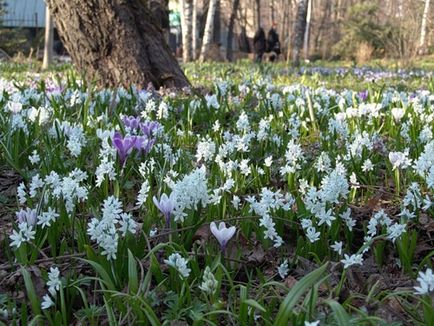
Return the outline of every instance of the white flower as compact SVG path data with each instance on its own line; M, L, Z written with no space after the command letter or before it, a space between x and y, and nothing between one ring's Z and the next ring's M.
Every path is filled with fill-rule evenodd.
M319 320L311 322L306 321L304 322L304 326L318 326L320 322Z
M25 204L27 200L26 195L27 197L26 188L24 182L21 182L17 188L17 196L21 205Z
M264 164L266 167L270 167L272 164L273 160L272 156L270 156L266 158L264 162Z
M278 268L278 272L281 278L283 279L287 276L289 272L288 261L286 258L279 266Z
M29 161L30 159L31 164L35 165L39 163L40 161L40 157L35 149L34 151L33 151L31 156L29 156Z
M402 108L393 108L391 111L393 117L395 121L395 122L399 122L401 120L405 113L405 110Z
M398 238L404 233L406 232L405 227L406 229L406 224L402 224L397 223L390 225L387 229L387 238L393 242Z
M43 300L41 304L41 308L44 310L49 308L55 305L51 298L49 294L47 294L43 296Z
M346 269L351 266L356 264L361 265L362 265L363 261L363 255L361 254L354 254L350 256L346 254L344 254L344 259L341 260L341 261L344 265L344 269Z
M198 287L205 293L210 295L214 294L217 289L218 283L218 282L215 277L212 273L210 268L207 266L204 271L203 280L200 286Z
M60 276L60 272L58 268L56 267L52 267L51 266L50 271L48 274L49 279L47 282L48 289L50 293L54 296L57 293L55 292L60 290L61 282L59 276Z
M38 216L38 220L37 224L42 226L42 228L51 226L51 223L55 221L59 215L59 214L55 212L55 210L50 207L49 207L47 212L43 212L42 215Z
M238 210L239 208L240 203L241 201L239 197L235 195L234 195L232 200L231 202L235 209Z
M163 260L167 265L175 268L179 272L182 277L187 278L192 270L187 267L187 260L182 257L179 253L174 253L169 256L167 260Z
M397 168L402 168L402 169L406 168L411 165L411 159L408 158L409 153L407 149L405 152L390 152L389 155L389 159L391 163L393 166L392 170L394 170Z
M138 194L137 199L136 205L139 207L141 207L145 202L147 198L150 188L149 182L147 180L142 183L142 184Z
M374 166L373 165L370 159L366 159L363 164L362 166L362 170L363 172L367 172L372 171Z
M331 244L331 248L340 255L342 254L343 241L342 243L342 241L338 242L336 240L332 246Z
M434 291L434 276L431 268L429 268L424 272L426 273L420 272L419 271L419 276L417 279L418 283L419 281L419 286L413 288L416 290L416 294L422 295L427 294L430 292Z
M316 232L316 231L315 227L308 227L306 231L306 235L311 243L313 243L319 240L320 238L320 232Z
M218 229L215 222L211 222L210 227L211 233L215 236L219 243L222 251L224 251L228 242L232 238L236 231L235 225L228 228L226 228L225 222L221 222L220 221Z

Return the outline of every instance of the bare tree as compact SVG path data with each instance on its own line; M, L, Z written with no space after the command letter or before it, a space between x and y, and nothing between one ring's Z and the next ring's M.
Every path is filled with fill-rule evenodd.
M193 4L193 0L180 0L181 23L182 37L183 61L188 62L193 59L192 36L192 22Z
M300 54L303 43L303 40L306 27L307 9L309 0L297 0L297 10L296 19L294 25L292 41L293 46L292 47L292 65L298 67L300 64Z
M156 87L181 87L190 86L188 81L171 52L164 39L162 31L154 17L141 0L85 0L45 0L56 22L56 26L63 41L77 68L85 73L91 78L96 78L101 86L114 86L134 84L145 88L150 82Z
M213 35L214 19L217 7L218 1L219 0L210 0L205 27L201 51L199 59L201 62L205 61L206 57L208 53L213 39Z
M42 65L42 69L48 69L49 65L52 64L53 56L53 44L54 30L53 21L52 17L48 8L48 6L46 6L45 15L46 15L45 20L45 31L44 52L43 61Z
M234 25L237 14L238 9L240 4L240 0L234 0L232 4L231 12L229 22L228 28L227 45L227 50L226 54L227 60L232 61L233 59L233 47L232 49L234 30Z
M304 54L304 58L307 59L308 59L309 54L309 50L310 30L312 13L312 0L308 0L307 10L306 25L304 36L304 42L303 40L304 48L303 50Z
M192 55L193 55L192 59L195 60L197 59L199 46L199 39L198 14L197 16L198 10L198 0L193 0L192 17Z
M425 54L426 50L426 36L427 24L428 16L429 12L430 0L425 0L425 4L423 13L422 18L420 36L419 44L419 48L418 52L421 54Z

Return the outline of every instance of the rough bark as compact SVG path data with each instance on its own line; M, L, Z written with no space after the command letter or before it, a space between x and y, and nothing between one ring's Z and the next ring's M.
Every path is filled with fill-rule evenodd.
M193 59L192 36L192 13L193 0L180 0L181 23L183 51L183 61L188 62Z
M52 62L53 58L53 45L54 31L53 20L49 10L47 6L46 5L45 18L45 31L44 50L44 54L43 58L42 69L47 69Z
M84 72L91 78L95 78L101 86L109 87L126 86L134 84L140 87L146 87L150 82L157 88L162 86L179 88L189 86L189 83L164 40L162 31L142 0L45 0L55 20L58 31L73 61L78 69Z
M293 32L292 60L293 66L298 67L300 64L300 54L303 43L303 40L305 32L306 26L307 10L308 0L297 0L297 12Z
M234 25L237 14L238 9L240 4L240 0L234 0L232 4L231 12L229 22L228 28L227 43L227 49L226 56L228 61L232 61L233 59L233 45Z
M214 17L216 12L218 0L210 0L204 32L202 46L199 61L204 62L209 51L213 38Z

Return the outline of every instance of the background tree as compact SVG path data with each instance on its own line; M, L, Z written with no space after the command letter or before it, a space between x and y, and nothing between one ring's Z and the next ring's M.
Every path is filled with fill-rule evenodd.
M45 25L46 23L45 30L44 51L43 61L42 65L42 69L47 69L52 62L53 58L53 48L54 30L54 26L53 22L52 17L48 8L48 6L46 6L45 17Z
M193 0L181 0L180 3L181 19L182 41L182 45L183 61L186 62L193 60L193 53L192 40L193 42L192 29Z
M300 54L303 43L304 36L306 28L306 23L308 4L308 0L297 0L297 10L296 19L294 24L292 42L293 45L291 50L292 54L291 56L292 60L292 65L296 67L300 66Z
M203 38L201 52L199 57L199 61L204 62L211 46L213 39L214 22L214 18L216 13L218 2L220 0L210 0L209 5L204 33Z
M150 82L156 87L184 87L189 85L188 81L171 52L164 39L162 29L158 27L154 17L141 0L131 0L127 1L117 0L45 0L55 20L58 31L73 61L78 69L85 72L91 78L96 77L101 86L114 86L135 84L145 88Z

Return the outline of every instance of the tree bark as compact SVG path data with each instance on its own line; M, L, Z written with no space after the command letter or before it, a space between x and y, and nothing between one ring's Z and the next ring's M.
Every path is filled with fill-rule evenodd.
M298 67L300 64L300 54L303 43L303 40L306 27L307 10L308 0L297 0L297 12L293 31L292 62L293 66Z
M189 85L188 81L166 43L161 29L157 27L156 22L142 0L45 0L55 20L58 31L73 61L78 69L86 73L88 77L97 79L99 85L106 87L128 86L134 84L140 87L145 87L151 82L156 88L163 87L174 87L181 88Z
M423 13L422 17L421 28L419 44L419 48L418 52L421 54L425 54L426 50L426 46L425 42L426 36L427 23L429 11L430 0L425 0L425 4Z
M54 30L53 21L52 17L48 8L48 6L46 6L45 15L46 15L45 20L45 31L44 52L43 61L42 65L42 69L48 69L49 65L52 64L53 56L53 44Z
M181 20L182 40L183 48L182 46L183 52L183 61L188 62L193 59L192 36L192 4L193 6L192 0L181 0L180 3Z
M233 59L233 45L234 25L235 21L240 2L240 0L234 0L232 6L229 22L228 28L227 43L227 51L226 56L228 61L232 61Z
M205 61L207 54L209 51L213 38L214 17L216 12L218 0L210 0L205 27L201 51L199 59L201 62Z
M308 2L307 7L307 11L306 24L304 36L304 46L303 50L304 54L304 59L308 59L309 53L309 42L310 30L310 26L312 13L312 0L307 0Z
M192 59L195 60L197 59L199 46L199 30L198 25L199 25L197 13L198 9L198 0L193 0L192 17Z

